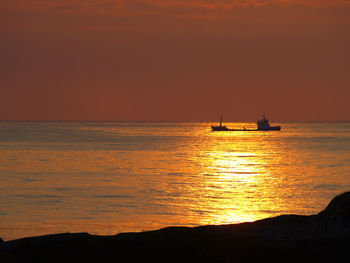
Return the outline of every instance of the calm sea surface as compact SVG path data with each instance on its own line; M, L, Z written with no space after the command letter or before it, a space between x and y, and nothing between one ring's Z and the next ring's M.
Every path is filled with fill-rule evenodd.
M210 123L133 123L117 122L113 123L89 122L0 122L0 237L7 240L28 236L62 232L85 232L104 235L122 232L150 230L168 226L193 226L209 224L223 224L250 221L282 214L313 214L323 209L334 196L350 189L350 123L282 123L282 132L210 132ZM228 123L229 128L255 128L255 123Z

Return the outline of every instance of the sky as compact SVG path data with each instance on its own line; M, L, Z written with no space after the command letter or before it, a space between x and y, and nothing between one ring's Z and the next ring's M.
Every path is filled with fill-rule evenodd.
M0 120L30 120L145 121L216 121L222 113L226 121L254 121L262 116L264 109L272 121L350 121L350 0L124 0L0 0Z

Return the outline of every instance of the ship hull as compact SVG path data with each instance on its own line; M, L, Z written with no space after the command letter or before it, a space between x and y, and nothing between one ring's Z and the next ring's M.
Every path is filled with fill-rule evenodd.
M213 132L214 131L280 131L281 129L281 127L279 126L274 126L269 128L261 129L230 129L225 126L211 126Z
M280 131L281 129L281 127L279 126L272 126L272 127L260 129L257 130L261 131Z
M214 131L229 131L229 129L225 126L211 126L213 132Z

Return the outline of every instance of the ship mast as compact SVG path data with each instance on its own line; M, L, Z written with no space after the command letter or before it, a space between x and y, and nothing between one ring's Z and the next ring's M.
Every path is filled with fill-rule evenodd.
M220 127L222 127L222 121L223 117L221 113L220 118Z

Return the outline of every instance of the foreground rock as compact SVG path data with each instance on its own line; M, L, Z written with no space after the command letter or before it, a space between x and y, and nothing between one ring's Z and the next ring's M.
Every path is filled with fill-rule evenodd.
M27 238L0 243L0 262L62 262L66 263L71 262L350 262L350 191L334 198L325 210L316 215L308 216L287 215L261 220L255 222L230 225L214 226L204 226L192 228L182 227L172 227L154 231L135 233L124 233L113 236L95 236L84 233L51 235Z

